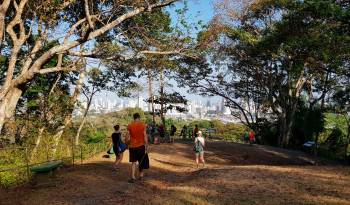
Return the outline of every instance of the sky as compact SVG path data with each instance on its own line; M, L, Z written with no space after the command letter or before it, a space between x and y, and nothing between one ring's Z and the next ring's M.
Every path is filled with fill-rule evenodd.
M192 23L196 23L202 21L205 25L211 20L214 15L213 0L188 0L188 11L185 17L187 22ZM179 88L174 81L171 81L171 84L174 84L174 87L167 89L174 90L179 92L190 100L199 100L205 102L209 100L213 102L218 102L220 99L217 97L203 97L198 95L192 94L188 94L186 88ZM174 10L185 7L182 0L174 5L167 8L167 10L171 16L173 25L175 25L177 21L177 14ZM114 93L106 92L102 92L97 95L97 97L100 97L112 99L119 98ZM146 88L143 92L143 96L147 98L147 91ZM193 33L194 38L196 35L196 33Z
M213 4L213 0L189 0L188 3L188 7L189 11L187 13L186 17L188 21L197 22L200 20L204 21L205 23L209 22L212 18L214 14ZM173 22L176 22L176 16L174 11L179 8L183 8L184 5L182 1L179 2L174 5L176 6L171 6L166 10L170 11L171 17L172 15Z

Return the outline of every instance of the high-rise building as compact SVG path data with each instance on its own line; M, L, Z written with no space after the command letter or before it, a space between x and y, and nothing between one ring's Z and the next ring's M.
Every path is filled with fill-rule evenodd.
M205 106L210 107L211 107L211 101L209 100L207 100L207 105Z

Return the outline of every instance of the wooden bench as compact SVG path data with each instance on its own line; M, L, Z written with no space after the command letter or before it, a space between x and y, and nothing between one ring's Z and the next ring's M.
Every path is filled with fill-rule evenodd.
M34 175L33 179L31 183L33 185L53 185L54 180L55 176L55 171L59 168L63 166L63 161L59 160L55 161L53 161L44 163L30 168L30 170Z

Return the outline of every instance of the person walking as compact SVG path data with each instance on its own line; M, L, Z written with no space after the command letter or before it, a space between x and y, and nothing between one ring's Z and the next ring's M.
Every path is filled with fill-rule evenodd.
M163 124L160 124L158 127L158 132L160 136L162 144L163 142L164 144L165 138L165 129Z
M196 124L194 129L193 132L192 136L196 138L198 135L199 129L197 124Z
M114 169L116 169L117 171L119 163L121 162L123 158L123 154L126 149L126 145L122 142L121 137L120 127L119 125L115 125L114 128L114 132L111 137L112 139L113 147L113 151L116 156L116 159L114 165Z
M134 183L136 179L136 173L137 163L138 161L139 177L140 181L144 176L144 169L148 169L149 167L149 161L147 152L148 146L148 138L146 132L146 126L142 121L141 123L140 114L138 113L133 114L134 121L128 125L129 137L130 137L128 141L129 143L129 160L132 164L131 171L131 178L128 182Z
M255 142L255 136L253 131L250 131L249 135L249 139L250 145L254 144Z
M205 166L204 154L205 140L202 135L202 131L198 131L194 141L194 148L196 160L197 169L199 166L199 162L200 160L203 165L204 168Z
M182 136L183 139L185 139L187 134L187 127L188 126L184 125L181 131L180 136Z
M171 126L170 141L170 142L174 142L174 140L175 134L177 130L176 126L172 125Z

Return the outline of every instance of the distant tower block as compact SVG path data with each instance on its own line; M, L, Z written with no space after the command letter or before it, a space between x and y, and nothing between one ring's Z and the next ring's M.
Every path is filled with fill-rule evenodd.
M207 100L207 107L211 107L211 101L209 100Z

